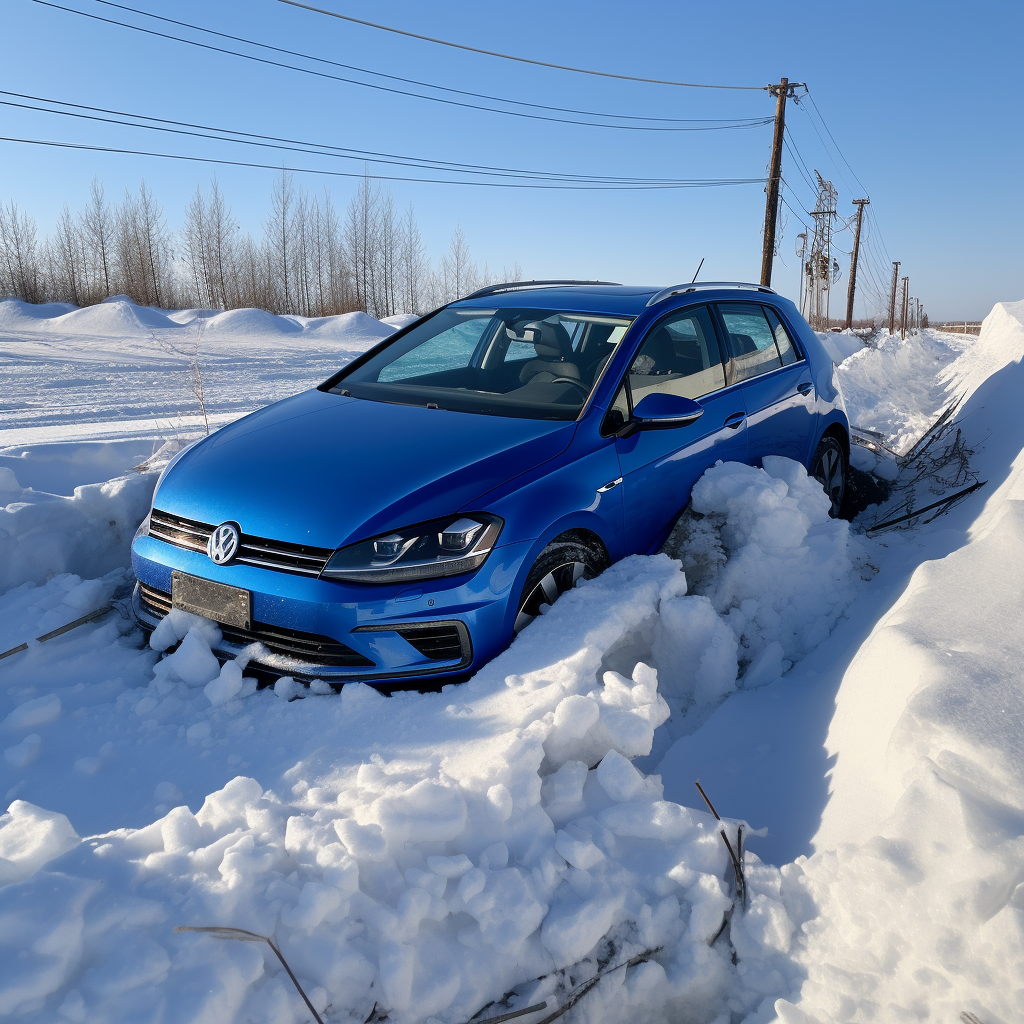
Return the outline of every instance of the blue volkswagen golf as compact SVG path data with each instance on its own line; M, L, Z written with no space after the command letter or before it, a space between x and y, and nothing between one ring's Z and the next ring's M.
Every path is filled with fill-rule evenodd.
M657 552L685 507L693 484L717 460L757 463L768 454L799 460L821 481L837 514L844 495L850 429L830 358L793 304L768 288L744 284L687 284L661 290L590 282L519 282L485 288L429 314L388 338L317 387L242 418L183 451L168 465L133 544L134 610L142 629L152 630L173 605L216 620L224 636L216 652L227 658L258 642L251 665L271 675L433 688L467 676L500 651L562 592L628 554Z

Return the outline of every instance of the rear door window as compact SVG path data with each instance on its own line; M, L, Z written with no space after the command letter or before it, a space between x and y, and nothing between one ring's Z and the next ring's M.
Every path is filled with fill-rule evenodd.
M783 365L773 332L761 307L751 303L723 303L718 306L726 331L735 381L742 381L771 371Z

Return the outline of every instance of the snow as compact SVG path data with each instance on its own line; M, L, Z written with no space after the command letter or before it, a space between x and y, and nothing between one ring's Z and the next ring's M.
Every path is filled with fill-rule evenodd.
M313 320L275 315L259 310L185 310L169 313L118 297L81 310L62 304L36 306L12 299L0 300L0 357L5 367L5 403L0 419L0 448L66 441L148 441L150 453L166 441L194 439L206 427L191 384L191 365L198 353L209 421L213 428L324 380L347 362L394 331L394 327L357 312Z
M285 679L259 692L243 658L220 666L210 652L216 625L178 611L165 619L150 648L117 612L0 662L0 736L9 810L0 820L0 954L19 968L0 979L0 1012L18 1020L308 1021L309 1014L273 954L258 944L223 942L173 928L225 924L273 936L325 1020L364 1021L376 1007L394 1021L459 1023L511 992L483 1017L538 1002L562 1006L571 988L645 950L661 948L648 962L607 974L568 1018L599 1024L630 1020L752 1021L952 1020L968 1009L988 1024L1024 1016L1024 906L1019 865L1024 834L1024 715L1019 696L1024 538L1024 430L1017 397L1024 382L1024 303L997 305L976 341L932 332L854 350L837 369L854 421L905 450L954 396L966 395L956 418L985 487L929 526L866 537L859 526L828 518L828 501L796 463L768 458L763 470L728 464L709 469L662 555L627 559L566 595L468 683L433 694L382 695L362 683L334 691ZM170 448L129 421L111 443L73 450L72 416L48 449L14 437L1 465L21 540L0 550L0 647L5 649L104 605L126 585L125 549ZM252 359L285 358L297 389L303 357L292 346L324 329L313 321L252 318ZM721 828L735 841L742 820L747 901L739 906ZM726 820L719 826L693 789L698 777ZM88 345L70 362L67 378L91 372ZM81 540L114 519L110 537L91 548ZM185 325L229 315L182 310ZM221 414L239 393L224 385Z

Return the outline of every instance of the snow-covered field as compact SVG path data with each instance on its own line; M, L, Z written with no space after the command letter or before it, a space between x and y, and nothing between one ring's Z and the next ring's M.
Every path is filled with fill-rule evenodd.
M536 1024L602 974L564 1019L589 1022L950 1021L967 1009L986 1024L1024 1020L1024 716L1020 696L1024 602L1024 424L1017 412L1024 375L1024 302L995 306L977 340L933 332L864 349L848 338L839 373L853 421L904 453L952 397L966 395L955 416L983 488L931 524L873 535L827 516L824 496L798 465L775 458L762 469L722 465L705 475L665 555L628 559L567 595L471 681L438 694L381 696L363 684L324 694L288 683L257 692L238 662L219 667L209 651L212 625L174 612L156 646L185 638L163 661L117 611L0 662L0 769L9 812L0 819L0 1014L27 1021L293 1022L312 1018L268 947L173 930L178 926L235 926L273 937L325 1021L465 1022L544 1002L522 1022ZM7 377L0 426L0 606L0 652L100 607L128 585L127 548L163 463L201 421L187 372L198 338L208 409L217 424L323 378L391 328L358 314L312 322L251 311L162 313L117 302L79 311L0 302L0 350ZM742 821L745 896L740 902L722 827L734 849ZM693 786L697 777L727 822L718 826Z

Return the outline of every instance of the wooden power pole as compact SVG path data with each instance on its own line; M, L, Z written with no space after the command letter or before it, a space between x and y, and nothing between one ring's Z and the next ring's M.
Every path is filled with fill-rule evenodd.
M892 279L889 312L889 333L893 335L895 328L895 314L898 273L900 261L893 261L893 274Z
M854 244L851 259L851 266L848 293L846 321L845 326L848 330L852 328L857 268L864 206L870 204L870 198L853 200L853 204L858 207Z
M908 298L909 278L905 276L903 278L900 326L901 339L905 339L906 333L908 310Z
M768 287L771 283L781 177L782 153L785 124L785 107L787 98L793 94L793 90L802 83L790 84L788 78L782 78L778 85L767 86L769 93L777 98L777 105L774 126L773 142L768 181L762 255L761 284Z

